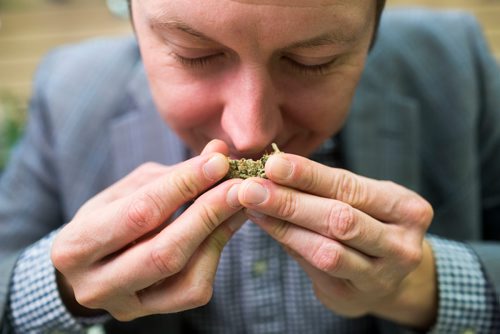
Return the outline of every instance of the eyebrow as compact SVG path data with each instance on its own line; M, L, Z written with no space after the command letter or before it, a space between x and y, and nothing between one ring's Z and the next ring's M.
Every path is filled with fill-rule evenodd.
M358 39L356 35L349 35L342 31L338 32L332 32L323 34L304 41L299 41L294 43L284 48L288 50L293 49L307 49L338 44L343 44L341 45L349 44L353 42Z
M194 37L203 42L217 43L220 44L220 43L188 25L185 23L177 20L161 21L155 18L151 18L151 25L164 29L172 30L172 29L181 31L186 33Z
M346 34L345 31L339 31L335 32L329 32L306 40L295 42L283 48L283 50L304 49L311 49L319 47L340 44L342 45L349 44L356 40L358 36ZM175 19L166 21L153 18L151 20L152 26L170 30L175 29L186 33L194 37L203 42L222 44L214 39L195 29L183 22Z

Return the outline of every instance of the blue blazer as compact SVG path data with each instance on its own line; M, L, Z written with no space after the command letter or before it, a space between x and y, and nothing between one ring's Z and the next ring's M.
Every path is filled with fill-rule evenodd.
M354 99L350 116L341 134L345 162L348 169L373 178L393 180L418 192L431 202L435 210L435 218L429 232L453 239L471 242L496 289L500 291L500 154L500 70L489 52L480 28L472 16L459 12L434 12L423 10L389 10L383 15L378 40L368 59L367 66ZM185 146L156 113L134 37L117 39L100 39L56 50L46 57L37 74L27 129L0 181L0 315L5 313L10 275L18 254L25 248L53 230L68 222L84 202L146 161L174 164L185 159ZM154 317L138 320L138 326L152 333L151 324L162 319ZM2 321L3 331L8 331L6 322Z

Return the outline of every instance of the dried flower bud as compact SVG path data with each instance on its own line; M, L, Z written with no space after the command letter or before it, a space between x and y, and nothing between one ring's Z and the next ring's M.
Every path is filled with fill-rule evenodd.
M235 178L239 178L246 179L252 177L257 177L266 178L265 171L265 165L270 155L265 153L259 160L247 159L236 159L236 160L228 158L230 167L228 172L226 176L227 179ZM270 154L275 154L281 152L274 142L272 145L274 151Z

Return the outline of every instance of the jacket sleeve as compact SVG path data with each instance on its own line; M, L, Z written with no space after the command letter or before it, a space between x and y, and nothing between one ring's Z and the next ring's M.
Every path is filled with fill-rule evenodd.
M480 91L482 104L480 118L478 124L478 148L480 163L482 217L484 242L472 242L471 245L479 257L489 279L492 283L497 294L497 299L500 295L500 70L499 65L492 55L484 38L480 27L473 18L468 17L467 23L470 28L470 40L473 44L476 58L475 66L481 83Z
M2 332L7 331L6 307L8 302L12 271L19 255L23 250L62 224L59 203L57 174L53 159L55 149L52 141L50 120L45 111L44 95L46 90L50 85L51 68L55 60L53 56L48 56L42 64L36 75L34 96L30 104L29 117L23 137L16 146L8 164L0 178L0 323L2 327Z
M488 47L481 28L474 17L468 14L456 13L446 27L439 27L438 21L430 25L437 35L443 37L440 42L447 43L449 35L460 38L460 46L454 45L439 56L449 56L447 52L452 49L455 54L454 59L464 59L460 66L467 66L467 74L472 73L469 83L453 82L459 87L465 87L473 81L474 91L469 94L478 94L477 98L479 102L477 120L473 114L470 119L474 121L474 136L472 136L474 151L473 159L477 167L477 175L471 176L470 179L479 180L480 190L469 197L479 201L481 219L470 223L477 223L483 232L473 241L468 243L477 256L474 260L480 269L472 271L455 272L451 277L456 281L462 281L471 285L469 274L474 275L481 274L494 291L493 295L498 301L500 294L500 167L500 70L497 62L493 57ZM410 329L401 327L396 324L381 321L381 332L386 333L411 333ZM479 295L473 300L488 300L490 304L483 303L477 306L498 312L498 304L494 299ZM455 258L460 265L456 268L463 269L461 255L456 252L445 254L447 258ZM454 26L458 28L456 35L446 31ZM463 314L457 310L451 309L450 313ZM455 71L459 72L463 69L456 67ZM498 315L491 321L498 321ZM454 73L450 73L449 77L454 78ZM436 48L441 51L446 48ZM461 319L464 323L468 319ZM444 267L448 271L449 267Z

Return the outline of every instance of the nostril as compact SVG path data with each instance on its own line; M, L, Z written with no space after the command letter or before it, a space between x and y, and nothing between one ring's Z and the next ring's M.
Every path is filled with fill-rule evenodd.
M254 158L257 159L267 150L271 150L271 143L276 142L283 128L283 122L281 114L279 110L268 109L264 111L261 109L249 109L242 111L226 108L221 120L221 126L227 137L229 137L232 148L230 151L237 153L238 157Z

